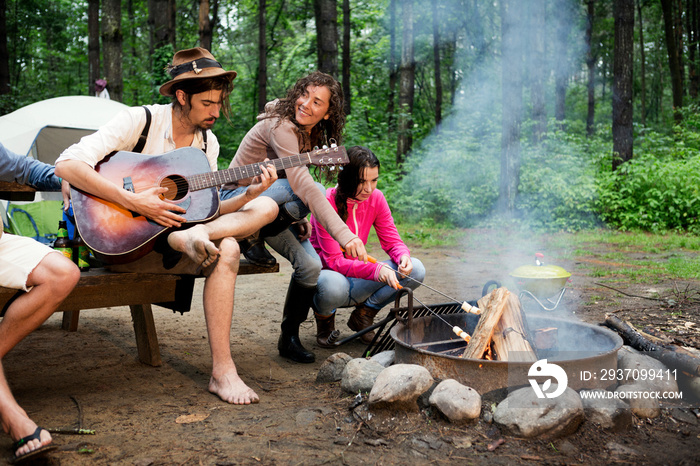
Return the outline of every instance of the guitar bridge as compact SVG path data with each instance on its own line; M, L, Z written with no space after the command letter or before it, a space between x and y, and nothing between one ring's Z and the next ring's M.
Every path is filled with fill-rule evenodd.
M130 192L134 193L135 191L134 185L131 177L124 177L123 180L123 189L124 189ZM132 218L136 218L142 216L136 212L132 211L128 211L132 214Z
M124 177L123 180L123 189L133 193L135 192L134 186L131 177Z

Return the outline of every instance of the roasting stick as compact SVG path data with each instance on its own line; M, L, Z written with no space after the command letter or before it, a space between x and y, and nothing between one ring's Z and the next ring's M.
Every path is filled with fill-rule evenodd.
M377 264L381 264L382 266L387 267L401 276L418 283L434 292L435 292L445 297L454 302L459 303L460 301L442 292L399 271L395 271L390 267L384 263L380 263L377 259L372 256L368 255L367 258L368 262ZM477 315L481 314L481 310L477 307L470 305L468 302L464 301L461 306L462 310L468 313L478 314ZM341 251L345 253L345 249L341 247Z
M459 327L458 326L454 326L448 322L428 306L422 302L414 295L413 298L426 308L430 312L446 324L451 327L454 333L468 343L470 342L470 335ZM433 291L455 302L459 302L459 301L407 275L397 271L385 264L377 261L377 259L369 255L368 256L368 262L378 264L400 274L402 276L420 284ZM462 309L468 313L480 314L481 312L479 308L475 307L464 301L462 304ZM398 289L402 289L402 285L398 285ZM341 251L345 252L344 248L341 247Z
M451 327L454 333L461 338L467 343L469 343L471 338L469 334L457 326L454 326L448 322L442 317L428 306L414 296L412 297L421 304L426 309L446 324Z

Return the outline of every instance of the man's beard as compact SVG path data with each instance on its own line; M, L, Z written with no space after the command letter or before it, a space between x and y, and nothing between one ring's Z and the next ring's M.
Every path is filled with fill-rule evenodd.
M205 120L197 124L196 126L200 129L205 131L211 129L214 125L216 121L216 119L214 119L214 120L210 122Z

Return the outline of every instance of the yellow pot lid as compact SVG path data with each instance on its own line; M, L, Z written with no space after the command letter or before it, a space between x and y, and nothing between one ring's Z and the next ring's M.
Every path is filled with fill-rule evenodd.
M572 275L562 267L553 265L540 266L534 265L524 265L526 266L521 266L515 269L510 275L517 278L540 279L569 278Z

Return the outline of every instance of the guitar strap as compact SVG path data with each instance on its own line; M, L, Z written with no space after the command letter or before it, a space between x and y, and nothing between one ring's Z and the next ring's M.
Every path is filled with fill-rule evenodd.
M137 153L141 153L145 145L150 127L151 121L151 112L146 106L142 106L146 114L146 123L142 132L136 145L132 150L132 152ZM203 128L202 132L203 144L204 146L203 151L206 155L207 147L207 132Z
M135 147L132 150L132 152L141 153L145 145L150 127L151 121L151 113L149 109L145 106L143 106L146 113L146 123L144 128Z

